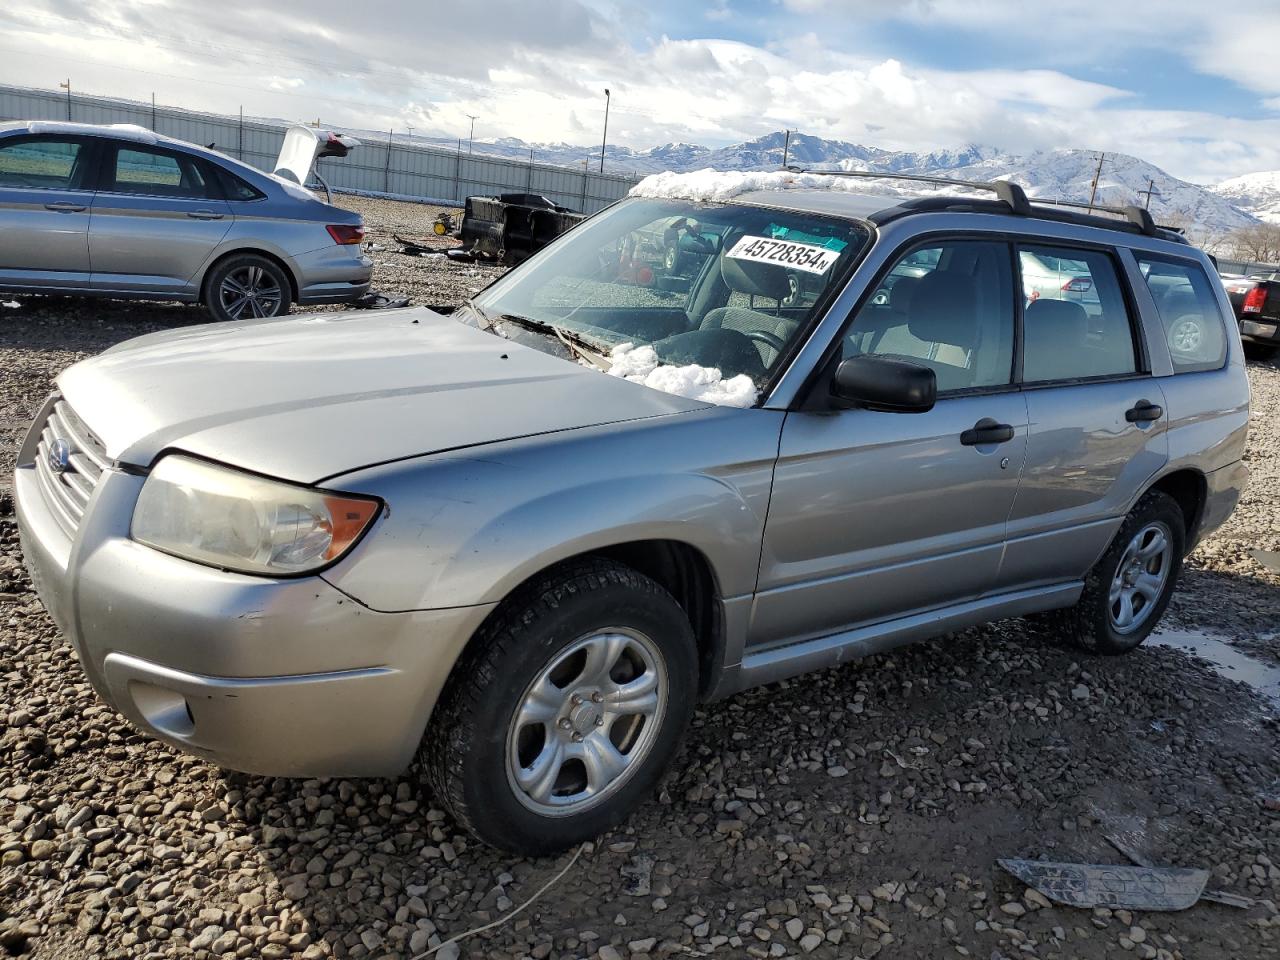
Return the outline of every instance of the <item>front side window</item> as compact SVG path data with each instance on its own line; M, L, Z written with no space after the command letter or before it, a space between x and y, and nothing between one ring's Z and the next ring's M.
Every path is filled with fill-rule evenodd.
M860 355L874 355L913 360L934 369L939 392L1003 386L1011 383L1015 319L1009 247L1002 242L953 240L918 248L901 257L880 280L872 296L853 318L842 337L842 359Z
M114 165L107 189L113 192L166 197L205 199L210 197L210 191L204 172L194 159L183 155L144 147L122 147L116 149Z
M1019 247L1019 262L1024 300L1024 343L1023 380L1028 383L1130 375L1138 371L1130 318L1114 262L1107 252L1028 245Z
M1217 298L1206 274L1198 264L1155 258L1135 251L1139 266L1155 303L1167 341L1175 374L1218 369L1225 363L1227 346L1223 321Z
M78 189L82 180L85 152L82 143L70 140L50 138L22 139L0 145L0 187L28 189Z
M588 220L479 295L459 319L555 353L565 350L615 375L686 396L718 401L727 388L735 405L754 404L759 389L765 386L808 326L825 294L841 281L870 239L869 230L859 222L735 203L702 203L684 200L631 198Z

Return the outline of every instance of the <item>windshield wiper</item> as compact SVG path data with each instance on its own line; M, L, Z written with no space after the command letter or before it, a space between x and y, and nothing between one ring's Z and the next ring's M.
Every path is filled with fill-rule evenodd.
M497 318L535 332L555 337L573 354L598 369L608 372L612 364L596 344L581 336L544 321L512 314L502 314Z

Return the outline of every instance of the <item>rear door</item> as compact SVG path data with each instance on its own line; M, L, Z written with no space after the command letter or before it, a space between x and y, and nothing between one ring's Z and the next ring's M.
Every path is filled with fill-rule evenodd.
M783 430L765 534L760 579L748 644L757 647L827 634L980 597L991 590L998 572L1007 520L1019 482L1027 435L1026 405L1013 380L1015 305L1011 249L1003 240L955 239L930 240L898 256L841 335L841 356L882 355L909 359L935 369L939 395L934 409L918 415L858 409L788 412Z
M1089 299L1074 297L1068 284L1056 292L1041 285L1037 298L1024 293L1021 377L1030 421L1025 467L1009 521L1008 542L999 577L1003 587L1077 580L1085 574L1110 541L1135 493L1162 467L1168 456L1164 394L1145 360L1134 309L1113 250L1027 242L1019 246L1019 264L1070 261L1076 287L1089 289Z
M0 285L55 289L86 288L90 285L90 260L88 237L92 200L93 142L86 138L51 135L16 136L0 140Z
M94 199L89 239L94 289L184 295L198 293L194 279L230 229L234 217L231 207L222 195L221 182L207 161L189 154L143 144L110 140L105 147L100 188Z

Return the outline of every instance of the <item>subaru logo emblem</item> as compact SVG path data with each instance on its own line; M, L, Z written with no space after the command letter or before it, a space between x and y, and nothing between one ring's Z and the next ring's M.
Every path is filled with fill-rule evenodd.
M51 469L55 474L63 474L70 466L71 448L69 442L62 438L56 438L49 447L48 454L48 462Z

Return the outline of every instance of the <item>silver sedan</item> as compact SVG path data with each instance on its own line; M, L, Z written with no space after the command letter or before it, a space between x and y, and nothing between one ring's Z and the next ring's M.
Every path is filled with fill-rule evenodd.
M267 174L218 152L162 136L136 126L19 121L0 125L0 291L201 302L220 320L273 317L289 312L292 304L349 302L368 292L373 262L362 252L363 224L360 215L325 203L303 186L314 156L346 151L343 140L302 127L290 129L275 174Z

